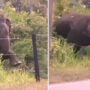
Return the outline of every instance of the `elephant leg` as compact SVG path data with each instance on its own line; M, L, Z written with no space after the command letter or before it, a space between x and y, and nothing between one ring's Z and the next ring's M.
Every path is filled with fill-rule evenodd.
M74 52L76 53L82 48L80 46L76 45L74 47Z
M7 59L9 59L10 63L12 66L16 66L21 64L21 62L17 60L16 54L12 51L10 50L11 51L7 51L9 52L3 55L2 60Z

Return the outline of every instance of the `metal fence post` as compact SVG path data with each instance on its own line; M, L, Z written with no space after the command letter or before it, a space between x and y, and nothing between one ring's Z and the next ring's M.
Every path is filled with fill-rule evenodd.
M37 51L36 38L36 34L32 34L32 38L33 48L34 60L35 71L35 75L36 81L40 81L40 76L39 67L38 58Z

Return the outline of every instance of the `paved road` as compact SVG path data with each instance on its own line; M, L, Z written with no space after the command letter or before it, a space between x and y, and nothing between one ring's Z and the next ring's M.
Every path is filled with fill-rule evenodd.
M81 81L68 83L58 84L52 84L49 86L49 90L90 90L90 80L85 80L87 81Z

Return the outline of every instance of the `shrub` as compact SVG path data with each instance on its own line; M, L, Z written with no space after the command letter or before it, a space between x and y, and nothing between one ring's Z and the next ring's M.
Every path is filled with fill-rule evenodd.
M47 35L48 37L47 31L48 33L47 26L47 18L44 17L34 12L33 11L30 15L29 13L24 11L18 12L16 12L16 9L12 7L11 3L9 2L7 2L5 7L4 8L1 12L2 13L11 20L12 24L13 29L12 27L12 29L11 38L15 38L19 37L19 40L14 40L14 41L13 45L11 42L11 45L12 49L17 53L15 54L20 54L18 55L18 58L23 60L24 61L25 56L26 54L30 53L28 54L32 54L29 56L33 59L33 54L32 41L31 37L32 39L32 34L35 33L37 37L37 43L38 53L38 57L40 65L40 69L42 70L42 75L44 75L44 77L47 77L47 57L46 59L47 55L47 37L48 39ZM24 53L25 55L20 55L21 54L23 54ZM31 61L33 62L33 60ZM12 41L13 43L13 40Z
M67 61L73 60L75 57L73 50L73 46L71 45L72 46L68 45L68 44L64 39L60 38L61 39L55 38L53 38L52 47L52 51L53 57L56 57L56 60L61 63L63 63Z

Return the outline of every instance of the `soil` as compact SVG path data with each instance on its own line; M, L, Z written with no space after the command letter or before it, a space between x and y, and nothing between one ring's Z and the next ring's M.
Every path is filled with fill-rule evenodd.
M47 83L42 83L44 82L40 83L27 84L15 86L4 86L0 88L0 90L48 90L48 88Z
M50 84L57 83L71 82L74 81L85 80L90 79L90 69L82 70L84 69L75 71L74 70L72 71L70 71L66 69L67 70L63 69L65 70L61 69L55 70L50 68L50 77L49 75L50 79Z

